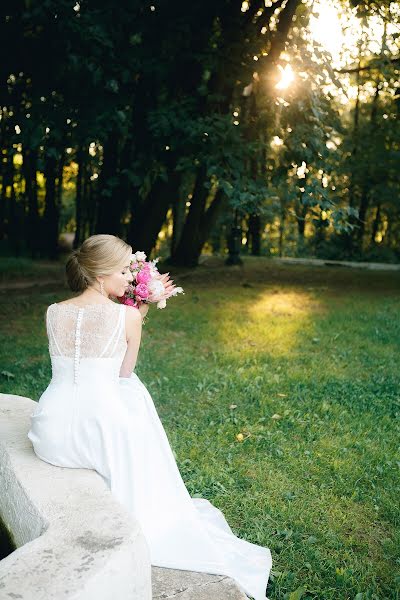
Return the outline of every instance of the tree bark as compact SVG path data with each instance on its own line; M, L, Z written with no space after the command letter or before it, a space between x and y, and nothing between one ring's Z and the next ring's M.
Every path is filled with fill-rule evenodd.
M22 165L25 182L25 192L28 204L27 229L27 244L32 258L37 258L40 253L40 219L38 209L37 184L37 150L32 150L28 148L23 150L23 165Z
M248 239L250 250L252 255L256 256L260 256L261 252L261 220L259 214L254 213L249 215L248 222Z
M107 233L119 236L121 231L121 218L123 198L115 191L118 185L119 169L119 136L116 131L112 131L109 135L108 139L104 146L104 151L103 164L99 189L97 200L98 208L97 214L96 233Z
M46 256L54 261L58 255L59 214L56 198L56 180L57 160L52 156L46 158L45 177L45 185L46 189L45 196L44 229L43 243Z
M14 183L14 170L12 146L11 145L6 148L5 156L3 153L3 169L1 201L4 219L3 226L3 237L6 239L10 249L14 249L16 241L16 208L15 203L16 201L13 183ZM10 188L10 192L8 196L7 189Z
M364 175L361 190L361 196L359 208L359 228L357 232L357 245L360 252L362 252L366 221L367 212L370 200L370 193L373 183L369 174L370 172L371 159L370 152L368 152L365 160L367 168L368 175ZM377 118L379 98L381 87L380 76L378 76L371 110L369 130L371 140L372 139L377 130L378 126ZM384 52L386 47L387 29L386 21L384 27L381 46L381 56L384 56Z
M168 182L159 178L155 181L145 202L132 218L128 236L130 245L136 250L140 250L145 252L149 256L156 243L161 228L165 220L169 207L176 195L180 182L181 174L175 171L169 173Z
M204 212L209 191L203 185L207 181L206 176L207 170L205 165L201 165L198 170L193 192L191 202L181 237L173 253L171 254L170 261L173 264L185 266L195 266L199 255L198 248L201 239L199 223Z
M375 216L372 228L371 237L371 244L375 244L375 238L379 227L381 215L381 205L380 201L377 205L376 213Z
M198 265L198 261L203 247L212 228L217 219L224 204L225 196L222 189L218 189L209 207L205 210L208 194L208 190L203 186L205 174L205 167L200 167L193 194L191 207L187 216L184 230L177 246L175 250L168 259L168 263L179 266L194 267Z
M172 209L173 211L173 228L171 241L170 254L174 253L177 247L179 241L181 237L185 221L185 217L186 199L181 197L177 195L173 201Z
M75 249L80 245L83 240L83 227L84 223L83 214L83 187L82 183L83 179L83 174L85 169L84 156L84 148L80 145L77 152L77 160L78 168L76 184L76 200L75 204L76 210L76 228L73 246Z
M279 253L279 257L282 257L283 253L283 242L285 226L286 214L286 207L284 201L281 200L280 205L281 210L280 213L281 219L280 217L279 230L279 238L278 245Z

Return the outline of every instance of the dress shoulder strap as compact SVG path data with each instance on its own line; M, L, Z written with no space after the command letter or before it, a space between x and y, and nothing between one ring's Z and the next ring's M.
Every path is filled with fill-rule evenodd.
M125 306L121 304L120 309L118 315L118 319L115 327L103 350L100 355L100 357L104 356L111 346L111 350L108 353L109 356L113 356L117 346L121 334L121 330L124 324L125 310Z
M51 308L55 305L49 305L46 311L46 327L50 350L53 347L55 347L60 356L62 353L57 342L57 339L55 335L52 320L54 312Z

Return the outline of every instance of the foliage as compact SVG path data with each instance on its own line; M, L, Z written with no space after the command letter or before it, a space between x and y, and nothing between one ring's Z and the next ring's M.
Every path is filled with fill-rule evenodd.
M331 55L311 36L310 23L314 2L293 0L271 4L211 2L144 5L138 2L117 4L108 0L82 0L75 3L51 0L40 5L19 1L7 7L7 14L0 23L0 34L6 47L15 48L0 65L1 99L0 143L2 148L0 218L3 228L0 238L15 254L23 248L52 257L59 232L77 230L76 242L99 230L135 238L143 221L143 244L151 250L171 208L178 238L169 241L176 261L189 249L181 240L197 238L192 229L201 231L194 254L201 251L215 225L218 210L207 212L216 189L220 190L214 209L220 202L228 222L234 211L241 216L243 227L250 229L249 218L260 215L258 237L279 221L280 252L297 233L298 252L305 248L317 256L323 246L343 237L342 250L348 257L359 258L383 244L394 257L399 240L398 62L395 27L400 18L398 2L352 1L354 12L344 0L338 12L359 18L359 39L343 51L351 61L346 69L336 69ZM289 66L295 74L294 84L278 90L279 71ZM187 211L180 190L188 180L193 185L191 206ZM376 48L376 28L383 27L380 53ZM357 88L357 99L345 95ZM45 245L35 248L36 241L47 240Z

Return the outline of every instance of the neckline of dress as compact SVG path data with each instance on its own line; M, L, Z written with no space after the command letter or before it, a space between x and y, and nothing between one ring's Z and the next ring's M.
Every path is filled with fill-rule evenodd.
M123 306L123 304L115 303L117 302L105 303L98 303L86 304L81 306L73 303L53 303L53 306L62 307L64 306L78 308L78 309L82 309L90 307L101 306L109 306L113 305L118 306Z

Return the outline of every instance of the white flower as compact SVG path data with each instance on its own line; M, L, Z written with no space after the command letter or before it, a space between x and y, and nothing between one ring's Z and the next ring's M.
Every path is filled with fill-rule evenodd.
M181 287L177 287L172 291L171 296L174 296L179 293L183 293L184 294L183 288Z
M146 255L143 251L140 251L136 252L136 259L138 262L147 260L146 259Z
M150 292L152 301L157 301L164 292L165 290L164 284L158 279L151 279L149 283L147 285L149 292Z
M166 307L166 299L161 299L161 300L157 302L157 308L162 309Z

